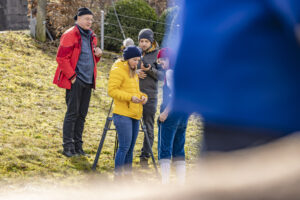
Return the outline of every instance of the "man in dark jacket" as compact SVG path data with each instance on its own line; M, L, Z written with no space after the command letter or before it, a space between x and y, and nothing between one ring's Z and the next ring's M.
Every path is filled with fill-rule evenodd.
M140 156L142 165L146 167L148 163L148 159L150 156L150 152L153 144L154 138L154 133L153 129L154 125L154 119L156 111L157 103L158 85L158 81L164 79L164 72L161 66L156 63L157 55L159 51L157 42L154 39L154 35L152 29L142 29L139 33L138 38L139 42L139 46L142 50L142 62L139 63L138 68L139 75L140 79L140 90L148 95L148 102L144 105L143 110L143 119L146 126L147 132L149 136L151 146L149 147L144 136L144 141Z
M88 110L91 94L91 89L95 87L96 76L97 70L96 65L99 61L102 53L101 49L97 47L97 40L94 34L90 29L93 21L93 13L87 8L79 8L77 14L74 18L76 21L76 25L68 30L62 35L57 55L58 68L57 68L53 83L58 85L60 87L66 89L66 98L67 110L63 125L63 153L65 156L70 157L77 155L86 155L82 148L83 141L82 140L82 135L85 120Z

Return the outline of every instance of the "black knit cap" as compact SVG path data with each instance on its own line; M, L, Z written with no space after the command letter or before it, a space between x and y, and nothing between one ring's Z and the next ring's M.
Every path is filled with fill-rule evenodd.
M127 60L131 58L137 57L141 57L141 52L139 48L133 45L129 45L131 46L126 47L123 52L123 53L124 60Z
M75 19L76 21L78 16L87 15L93 15L92 11L89 9L85 7L82 7L78 9L77 13L74 17L74 21Z
M154 41L154 34L152 30L147 28L148 29L143 29L139 32L138 39L140 42L140 39L148 39L152 44Z

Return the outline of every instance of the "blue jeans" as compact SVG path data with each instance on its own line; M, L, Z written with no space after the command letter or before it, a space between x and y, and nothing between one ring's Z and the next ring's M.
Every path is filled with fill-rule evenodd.
M118 148L115 159L115 172L121 172L126 165L130 171L132 167L133 153L133 152L139 130L139 120L116 114L113 114L113 118L114 124L116 128L118 136L119 147Z
M180 113L174 113L170 112L166 120L163 122L158 122L158 159L171 159L172 156L174 160L185 160L185 150L184 152L185 137L186 129L188 121L188 115Z

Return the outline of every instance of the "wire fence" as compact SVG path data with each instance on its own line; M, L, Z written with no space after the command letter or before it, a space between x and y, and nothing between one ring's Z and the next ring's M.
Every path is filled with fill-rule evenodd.
M127 18L141 21L145 22L156 23L154 24L159 24L169 27L167 28L173 27L177 27L177 28L181 27L177 24L172 24L164 22L147 19L138 17L125 15L121 14L118 14L114 8L114 13L106 13L106 15L113 15L115 16L118 23L118 24L107 22L103 20L99 21L96 22L101 24L101 25L100 29L104 29L104 25L107 26L113 26L118 28L123 38L116 37L104 35L105 34L101 35L101 36L104 41L104 38L115 40L121 42L126 38L126 36L123 29L128 30L140 32L140 29L133 27L125 26L121 23L120 18ZM161 32L153 31L154 34L157 35L164 37L168 35L164 32ZM104 18L104 16L101 17Z
M138 31L139 31L141 30L133 27L123 26L122 25L123 28L130 29ZM106 22L103 24L107 25L111 25L117 27L119 27L119 25L111 23ZM157 32L153 31L154 34L163 35L167 35L167 34L159 32Z
M123 17L127 18L139 20L153 23L166 25L170 26L174 26L171 24L158 21L151 20L147 19L141 18L130 16L119 14L117 15ZM109 15L114 15L111 13L106 13Z

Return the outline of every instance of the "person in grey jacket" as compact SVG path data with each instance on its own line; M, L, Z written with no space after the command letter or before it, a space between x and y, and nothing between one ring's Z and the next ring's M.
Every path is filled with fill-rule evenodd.
M148 102L144 105L143 110L143 118L149 137L151 146L149 147L144 136L143 146L141 150L140 161L141 165L145 167L148 165L148 159L150 156L151 149L153 145L154 137L154 119L156 111L157 104L158 84L158 80L162 81L164 78L164 71L160 65L156 63L157 55L159 51L159 47L157 43L154 39L154 35L152 29L142 29L139 33L138 37L139 45L142 51L142 57L141 61L138 66L138 73L140 80L140 90L148 95Z

